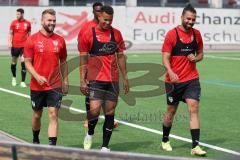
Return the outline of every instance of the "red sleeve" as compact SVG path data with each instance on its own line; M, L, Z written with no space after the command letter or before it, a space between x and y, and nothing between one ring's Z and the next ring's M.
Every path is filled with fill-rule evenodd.
M13 21L10 26L10 30L14 30L14 21Z
M196 38L198 46L198 51L197 52L199 53L203 52L203 42L201 34L198 30L195 30Z
M31 32L31 24L32 23L28 22L29 23L28 32Z
M167 52L171 54L171 52L174 45L175 47L176 41L176 33L175 29L171 30L167 33L167 34L164 41L162 48L162 53Z
M64 62L67 58L67 53L66 44L64 39L62 39L62 47L60 53L60 57L59 55L60 60L64 60Z
M92 32L89 28L88 32L84 32L84 33L80 39L80 41L81 45L79 46L80 50L80 52L90 52L92 45Z
M126 50L125 44L122 36L121 32L117 30L114 30L114 33L118 48L117 52L124 52L124 50Z
M78 50L80 53L80 44L81 32L81 28L80 31L79 31L77 39L78 43Z
M33 45L31 37L29 37L26 42L25 44L24 51L24 58L32 58L33 60L34 54L34 45Z
M79 32L77 40L78 40L78 49L80 53L80 45L82 40L83 32L85 24L83 24Z
M85 33L90 27L87 26L90 26L89 22L87 22L82 25L78 35L78 49L80 53L80 47L81 41L84 39L82 38Z

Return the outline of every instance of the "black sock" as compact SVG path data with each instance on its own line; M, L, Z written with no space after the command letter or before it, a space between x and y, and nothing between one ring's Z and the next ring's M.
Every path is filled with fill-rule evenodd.
M102 147L104 147L108 148L108 146L112 133L112 132L114 125L114 115L105 115L105 121L103 127L103 142Z
M165 142L169 141L169 137L170 131L172 126L167 127L163 125L163 134L162 141Z
M11 64L11 70L13 77L16 77L16 64Z
M94 119L88 120L88 135L94 135L94 130L96 125L98 121L98 118Z
M33 136L33 143L35 143L39 144L40 143L39 136L40 130L35 130L37 131L32 130Z
M85 104L87 113L90 109L90 103L89 96L86 96L85 99Z
M57 137L49 137L49 145L56 145L57 141Z
M21 63L22 71L21 69L22 82L25 82L26 76L26 69L25 64L26 63L22 62Z
M200 129L191 129L190 132L191 130L192 142L192 148L194 148L198 145L199 141L200 133Z

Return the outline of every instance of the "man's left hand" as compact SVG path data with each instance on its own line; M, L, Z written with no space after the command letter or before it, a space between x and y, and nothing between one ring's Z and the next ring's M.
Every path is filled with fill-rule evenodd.
M129 84L128 79L124 79L123 84L124 89L124 93L127 94L129 91Z
M194 62L196 62L196 56L193 54L189 54L187 57L189 61Z

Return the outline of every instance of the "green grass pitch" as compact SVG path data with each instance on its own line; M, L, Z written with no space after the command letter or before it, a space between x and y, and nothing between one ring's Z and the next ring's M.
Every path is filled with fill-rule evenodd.
M203 61L197 64L200 76L202 92L200 106L201 130L201 142L240 152L240 124L240 114L239 98L240 92L240 76L239 72L240 64L240 54L228 52L230 53L207 53ZM116 151L120 151L160 155L179 156L190 157L190 152L191 144L175 139L170 139L174 150L171 152L165 152L160 149L161 135L159 135L120 124L118 128L114 130L110 143L111 150ZM25 98L0 91L0 129L29 142L32 140L31 123L31 116L32 112L30 104L30 100ZM116 110L116 119L123 120L146 127L162 131L162 117L166 109L165 95L156 96L141 98L136 98L136 105L130 106L120 98L118 106ZM66 121L59 119L59 130L58 145L72 147L82 148L83 139L85 134L85 130L82 122L77 120ZM29 95L29 88L11 87L10 56L0 56L0 87ZM176 116L171 133L186 138L190 138L189 125L189 117L186 105L181 103ZM161 64L161 54L144 53L142 54L127 54L129 64L134 63L142 63L140 64L150 63ZM42 118L42 129L40 134L41 144L48 144L47 135L47 129L48 119L46 109ZM93 149L99 149L102 141L102 128L103 120L100 120L96 129L94 138ZM72 107L84 110L84 96L80 95L69 95L63 99L68 99L73 101ZM207 158L217 159L232 155L209 148L205 148L208 153ZM79 73L78 68L69 74L71 84L79 85ZM137 72L129 72L129 77L133 78L144 74L148 71L141 71ZM148 90L152 87L150 83L139 87L131 88L134 90ZM17 77L19 85L20 75L20 65L18 65ZM29 74L26 82L29 83ZM69 59L74 57L72 55Z

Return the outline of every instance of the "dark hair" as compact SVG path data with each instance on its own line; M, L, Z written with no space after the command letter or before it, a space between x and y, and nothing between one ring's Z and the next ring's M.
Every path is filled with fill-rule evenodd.
M188 3L183 10L182 15L183 15L188 11L189 11L196 14L196 11L194 7L189 3Z
M47 9L42 12L42 16L44 16L46 14L54 15L55 17L56 13L54 9Z
M101 7L101 12L104 12L110 15L113 15L114 13L114 11L112 7L108 5L105 5Z
M93 7L92 5L93 9L97 6L102 6L104 5L100 2L97 2L93 3Z
M21 13L22 15L24 12L25 11L21 8L17 9L16 11Z

